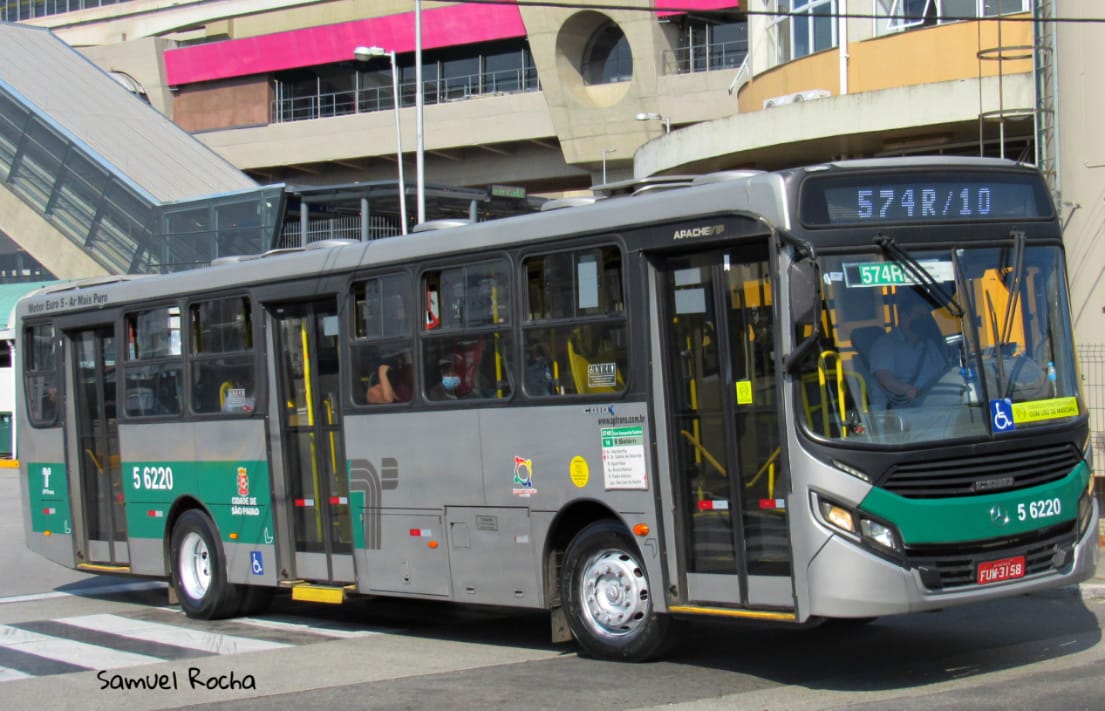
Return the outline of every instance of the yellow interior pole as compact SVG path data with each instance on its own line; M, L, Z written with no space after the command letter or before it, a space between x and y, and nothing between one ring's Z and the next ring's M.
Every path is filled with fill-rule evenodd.
M314 513L316 528L316 534L319 541L324 540L319 497L321 491L320 485L317 456L317 449L313 427L314 423L311 359L306 318L301 323L301 342L303 362L303 373L308 426L312 428L309 432L310 454L312 471L313 495L315 502Z

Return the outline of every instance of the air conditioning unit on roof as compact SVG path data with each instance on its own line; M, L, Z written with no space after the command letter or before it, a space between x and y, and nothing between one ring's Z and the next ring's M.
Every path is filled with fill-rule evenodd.
M765 100L763 106L764 109L800 102L814 100L828 97L832 95L828 90L820 89L814 89L792 93L770 98Z
M829 97L831 94L828 90L820 89L814 89L795 93L795 101L807 101L820 99Z

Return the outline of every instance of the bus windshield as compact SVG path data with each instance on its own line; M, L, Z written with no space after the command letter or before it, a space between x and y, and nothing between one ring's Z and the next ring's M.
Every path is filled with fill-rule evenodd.
M821 316L824 339L801 364L801 420L809 433L823 439L894 446L999 435L1077 417L1082 412L1074 357L1069 347L1071 333L1061 250L1052 246L1025 246L1022 236L1008 246L914 251L891 249L820 257L822 292Z

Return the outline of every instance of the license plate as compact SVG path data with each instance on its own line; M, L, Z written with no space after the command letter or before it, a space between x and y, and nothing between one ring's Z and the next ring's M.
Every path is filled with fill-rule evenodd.
M977 575L977 583L981 585L1019 578L1025 576L1025 556L1017 556L998 560L979 563Z

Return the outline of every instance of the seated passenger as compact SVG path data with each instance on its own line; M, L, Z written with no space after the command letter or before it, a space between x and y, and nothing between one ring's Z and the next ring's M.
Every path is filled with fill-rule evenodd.
M377 404L385 404L401 402L409 402L411 398L411 389L409 373L409 367L400 365L394 368L388 364L382 364L378 367L376 381L367 388L366 399L368 403Z
M428 395L431 400L442 401L458 399L457 391L462 382L452 358L446 358L439 361L440 379L435 385L430 388Z
M922 297L912 290L900 290L896 295L898 325L888 333L882 335L873 344L871 354L871 369L879 385L887 392L891 405L908 406L916 403L927 387L936 382L947 369L947 359L943 344L936 341L932 334L934 329L938 332L933 318L931 305Z
M540 396L553 394L557 395L552 370L552 362L543 343L535 342L528 351L525 369L525 382L527 394Z

